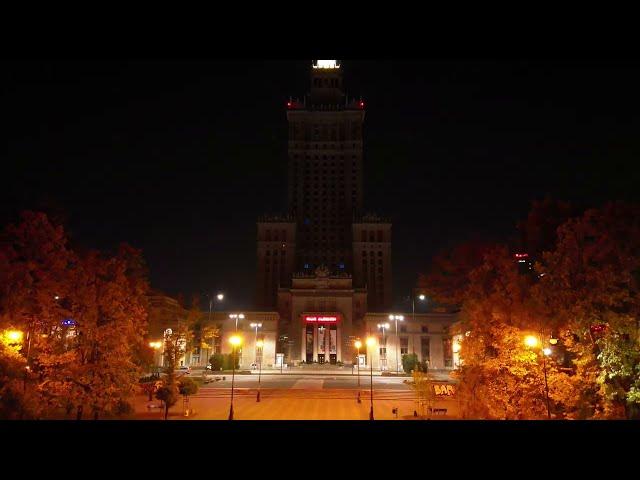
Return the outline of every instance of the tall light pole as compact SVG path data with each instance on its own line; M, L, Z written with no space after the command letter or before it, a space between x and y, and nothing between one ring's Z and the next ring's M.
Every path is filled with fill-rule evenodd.
M395 321L396 341L396 375L399 375L399 358L398 354L400 349L400 345L398 331L398 321L404 321L404 316L402 315L395 315L391 314L393 315L389 315L389 319Z
M412 305L412 320L415 324L415 297L412 293L411 297ZM425 301L426 300L426 296L424 294L420 294L417 298L421 301Z
M229 314L229 318L235 321L235 334L237 337L238 333L238 322L239 320L243 320L245 317L243 313L239 313L235 314Z
M245 317L243 313L238 313L240 314L229 314L229 318L235 320L235 331L237 334L238 328L238 320L243 320Z
M258 334L258 329L262 327L262 323L251 323L250 326L251 328L255 328L254 347L254 364L257 364L258 350L257 342L258 342L257 336Z
M232 378L232 384L231 395L230 408L228 420L233 420L233 416L234 414L233 409L234 389L235 367L236 362L235 357L236 347L241 344L242 340L239 336L235 335L229 339L232 346L232 361L233 365Z
M260 403L261 383L261 366L263 354L262 350L264 345L264 343L262 340L258 340L256 344L259 349L260 347L261 351L261 352L259 364L259 379L257 397L256 401Z
M543 361L543 370L545 385L545 396L546 398L547 416L549 420L551 418L550 413L550 408L548 386L546 366L546 357L552 354L552 350L548 347L544 347L544 343L537 338L536 336L532 335L527 335L524 340L525 346L532 348L540 348L541 350Z
M382 343L384 350L384 365L386 368L387 352L385 334L385 329L389 329L389 324L387 323L382 323L384 324L379 324L377 325L378 329L382 329ZM381 372L383 368L382 362L381 363Z
M371 373L370 380L370 412L369 419L374 421L373 400L373 352L368 356L371 362L370 369ZM376 340L372 337L368 337L366 341L367 347L371 347L375 346ZM367 348L367 352L369 351Z
M362 345L361 341L357 340L353 343L357 350L357 372L358 384L357 382L358 388L358 394L357 399L358 403L361 403L360 384L360 372L359 374L360 369L359 366L360 362L359 358L360 354L360 349Z
M215 305L214 298L208 295L209 299L209 310L208 323L210 327L211 323L212 312L215 311ZM218 293L215 298L219 301L222 301L224 298L224 294L220 293ZM212 351L210 357L214 352ZM212 372L213 370L213 365L212 367ZM205 366L206 367L206 363ZM206 372L206 368L205 369Z
M211 319L212 311L215 311L215 304L214 297L209 297L209 322L211 322ZM224 298L224 294L220 293L218 293L215 298L219 301L222 301Z

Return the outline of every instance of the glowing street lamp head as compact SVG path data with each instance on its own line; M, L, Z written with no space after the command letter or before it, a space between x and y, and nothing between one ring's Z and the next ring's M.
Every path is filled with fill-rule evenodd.
M524 342L527 347L534 348L538 346L539 342L537 338L535 336L531 335L527 335L524 340Z
M231 345L232 345L235 347L241 344L242 342L242 340L240 336L233 335L235 336L230 337L229 341Z
M547 347L548 348L544 348L543 351L544 355L548 356L551 355L552 351L551 349Z
M358 340L354 342L354 346L358 349L360 349L362 346L362 342Z
M370 347L375 345L376 341L375 338L371 337L368 337L366 341L366 345Z
M427 298L426 297L424 294L420 294L418 298L419 298L419 300L423 301Z
M262 348L264 346L264 342L262 340L258 340L256 343L256 345L258 348Z
M252 328L260 328L262 327L262 323L251 323L250 326Z
M403 321L404 320L404 316L403 315L400 315L396 316L396 319L400 321Z
M393 315L389 315L389 320L394 320L395 316Z
M11 342L16 343L21 343L23 339L23 332L18 330L8 330L5 335L7 339Z
M217 299L221 301L222 300L224 299L224 295L221 293L217 295Z
M556 338L551 338L549 341L550 344L555 345L558 343L558 339Z
M238 315L239 320L240 319L244 319L245 318L244 313L243 315L242 313Z

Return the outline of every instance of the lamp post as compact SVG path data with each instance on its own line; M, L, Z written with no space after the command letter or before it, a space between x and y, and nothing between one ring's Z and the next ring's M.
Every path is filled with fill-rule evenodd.
M239 336L235 335L229 339L232 346L232 361L233 365L232 376L232 384L231 395L230 408L228 420L233 420L233 409L234 389L235 367L236 362L235 357L236 347L241 344L242 340Z
M536 336L532 335L527 335L524 340L525 345L530 348L536 348L540 347L542 355L543 361L543 370L545 385L545 396L546 398L547 416L549 420L551 418L550 413L550 408L548 386L546 366L546 356L550 356L552 352L549 347L544 347L544 344Z
M208 321L209 327L211 324L211 320L212 314L215 310L215 304L214 297L212 297L207 294L209 298L209 312ZM222 301L224 298L224 294L220 293L218 293L215 298L219 301ZM210 357L214 352L212 347L212 351ZM207 362L208 364L208 360L207 358ZM207 364L205 364L206 368ZM212 370L213 372L213 368L212 366Z
M415 297L412 293L411 297L412 305L412 321L415 322ZM426 296L424 294L421 294L417 296L420 301L424 301L426 300Z
M396 375L399 375L399 356L398 354L400 349L400 345L398 331L398 321L404 321L404 316L402 315L395 315L391 314L393 315L389 315L389 319L395 321L396 341Z
M382 356L381 359L381 363L380 368L381 372L383 370L383 366L386 367L387 353L386 344L385 333L385 329L389 329L389 325L388 323L384 323L382 324L378 324L378 329L382 329L382 348L384 348L384 366L382 360Z
M357 366L357 376L358 394L357 399L358 403L361 403L360 382L360 375L359 371L360 371L359 367L360 361L359 362L360 350L362 343L358 340L357 340L353 343L357 350L357 360L356 358Z
M237 337L238 333L238 322L239 320L243 320L245 317L243 313L238 313L234 314L229 314L229 318L235 321L235 334Z
M372 362L373 352L369 355L371 362L370 369L371 373L370 380L370 413L369 418L371 421L374 420L373 401L373 360ZM367 347L371 347L375 346L376 340L372 337L368 337L366 341ZM368 353L368 348L367 351Z
M238 328L238 320L243 320L245 317L243 313L238 313L240 314L229 314L229 318L235 320L235 331L237 334Z
M257 337L258 333L258 329L262 327L262 323L251 323L250 326L251 328L255 328L255 336L254 343L255 347L254 358L254 363L258 364L257 363L258 350L256 349L258 348L257 343L258 342Z
M257 347L260 348L261 352L259 364L259 376L258 389L256 401L260 403L261 383L261 371L262 355L262 349L264 345L264 343L261 339L256 342Z

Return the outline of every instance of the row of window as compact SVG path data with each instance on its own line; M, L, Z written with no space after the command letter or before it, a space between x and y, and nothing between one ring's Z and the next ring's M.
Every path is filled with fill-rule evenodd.
M265 240L268 241L286 241L287 239L287 231L283 229L281 230L273 230L273 233L271 229L267 228L266 230L265 228Z
M369 240L369 242L383 242L384 240L384 235L383 230L372 231L368 231L364 230L362 231L361 232L361 242L367 242L367 237Z
M327 155L325 154L321 156L317 154L313 155L305 154L304 158L307 160L315 160L320 165L326 165L325 161L329 160L344 160L346 156L342 155ZM293 157L296 161L294 164L297 165L297 160L302 157L302 155L294 152ZM356 154L352 154L352 160L356 160L357 156ZM319 159L323 159L323 163L319 163ZM336 166L332 161L331 166ZM343 163L338 164L343 166ZM306 164L310 164L307 161Z
M346 147L344 143L338 144L330 144L322 143L324 144L306 142L302 144L294 144L293 147L295 149L309 150L313 149L314 150L340 150L349 149L348 144ZM351 149L356 149L356 143L352 143ZM359 141L357 138L355 141Z
M339 79L337 78L317 78L317 77L313 79L313 86L316 87L329 87L338 88L339 86Z

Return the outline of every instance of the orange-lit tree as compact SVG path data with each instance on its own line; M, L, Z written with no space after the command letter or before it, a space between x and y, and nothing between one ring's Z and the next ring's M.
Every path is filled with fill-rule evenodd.
M640 207L619 203L611 203L602 208L589 210L580 217L569 221L559 228L557 246L553 251L546 253L537 268L542 277L537 288L537 294L562 330L567 347L574 358L576 373L571 380L579 394L575 399L572 415L577 418L627 418L638 417L640 410L640 337L639 333L640 299L638 295L640 283Z
M25 212L19 225L10 225L5 231L0 253L2 288L0 292L0 326L10 324L27 332L27 339L21 350L24 364L29 367L23 383L24 397L37 396L37 409L23 412L28 417L56 416L61 409L76 410L78 419L87 408L96 419L101 413L123 411L122 405L135 391L139 373L134 353L140 346L146 327L146 311L143 300L148 286L140 252L123 245L115 255L107 256L94 251L78 253L68 248L63 227L53 225L43 213ZM0 357L8 358L1 351Z

